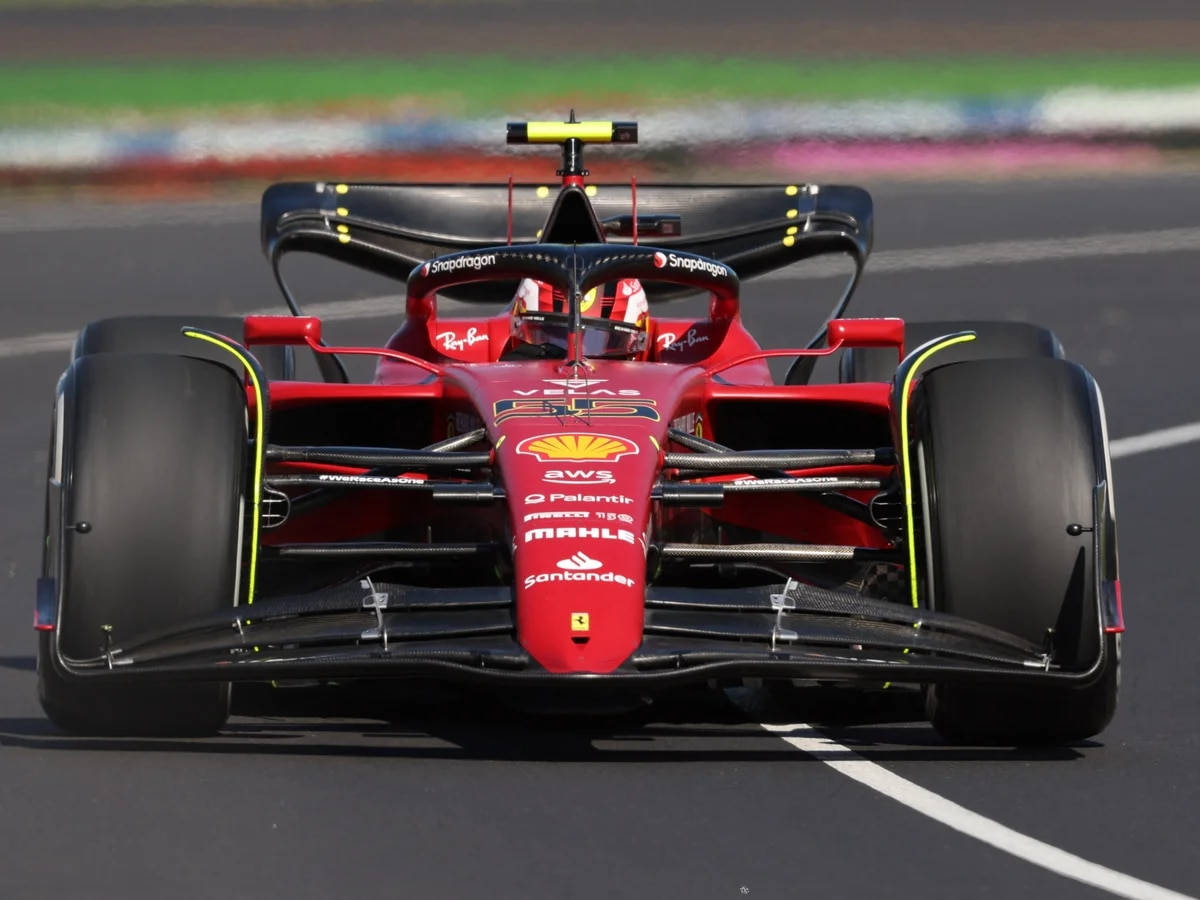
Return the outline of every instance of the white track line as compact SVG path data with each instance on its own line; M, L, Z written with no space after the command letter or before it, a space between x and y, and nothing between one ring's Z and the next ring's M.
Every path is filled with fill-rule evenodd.
M772 725L762 724L763 728L776 734L793 747L819 760L845 776L959 832L1047 870L1118 896L1140 900L1196 900L1191 897L1092 862L1007 827L928 790L859 755L849 748L825 736L807 724Z
M337 301L307 305L302 309L305 314L319 317L324 321L335 321L378 318L392 318L399 322L404 314L404 295L387 295L356 300ZM0 340L0 359L33 355L46 352L65 352L71 350L77 335L76 331L50 332ZM287 314L282 302L276 306L234 314L239 315L272 315ZM452 308L453 301L439 301L439 308Z
M1110 454L1113 459L1129 456L1154 450L1167 448L1193 442L1200 441L1200 422L1194 422L1110 441Z
M1080 258L1179 252L1200 249L1200 227L1188 227L1150 231L1109 233L1084 236L997 241L946 246L937 248L881 251L872 254L866 268L866 275L903 272L945 270L972 266L1022 264ZM800 280L848 275L852 267L845 258L825 257L760 276L755 281Z
M1163 253L1200 249L1200 228L1179 228L1153 231L1115 233L1069 238L987 242L926 249L882 251L873 255L867 271L872 274L942 270L981 265L1006 265L1076 258ZM305 312L331 321L401 316L403 296L386 296L353 301L340 301L306 306ZM0 340L0 359L71 349L75 332L50 332ZM790 270L768 274L757 280L804 280L848 274L848 265L842 258L816 260ZM280 313L282 308L277 306L250 314ZM212 220L214 213L207 211L202 214ZM0 217L0 233L5 221Z

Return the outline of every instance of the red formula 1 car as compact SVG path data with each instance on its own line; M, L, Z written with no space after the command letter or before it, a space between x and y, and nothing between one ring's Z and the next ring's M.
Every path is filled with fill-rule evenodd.
M331 348L279 279L294 316L106 319L85 327L57 393L47 504L45 564L37 595L40 699L52 720L71 731L204 733L225 722L233 682L414 678L479 683L513 696L539 691L578 705L696 682L766 681L924 687L929 718L949 739L1070 740L1100 732L1115 710L1121 616L1110 468L1100 390L1045 329L1004 322L920 323L842 317L871 245L872 206L866 191L844 186L588 185L581 158L586 142L636 140L636 124L571 122L510 124L509 142L562 144L561 188L515 185L278 184L265 192L261 234L273 266L289 250L317 252L407 280L407 318L382 348ZM793 349L764 351L739 320L744 279L828 252L849 254L856 274L815 340ZM661 300L698 292L709 296L707 315L671 319ZM478 318L439 318L439 296L494 304ZM354 352L379 358L370 383L350 383L339 360ZM815 358L840 353L840 384L808 384ZM322 380L296 381L291 362L296 348L316 353ZM794 360L781 384L771 378L771 357Z

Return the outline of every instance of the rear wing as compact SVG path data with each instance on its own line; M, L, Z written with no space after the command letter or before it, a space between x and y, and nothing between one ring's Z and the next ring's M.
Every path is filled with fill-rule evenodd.
M559 195L558 185L508 184L349 184L319 182L295 182L272 185L263 195L261 226L262 247L274 266L287 251L313 252L403 281L417 264L445 254L507 244L536 244ZM867 191L851 186L638 184L636 218L679 216L681 235L653 237L653 246L701 255L728 264L743 280L810 257L834 253L849 254L860 272L872 244L873 204ZM596 217L608 232L627 231L633 202L629 184L594 184L585 189ZM512 297L512 284L483 282L447 288L445 295L458 299L504 303ZM653 301L680 293L680 287L647 285ZM613 236L610 243L629 244L634 238Z

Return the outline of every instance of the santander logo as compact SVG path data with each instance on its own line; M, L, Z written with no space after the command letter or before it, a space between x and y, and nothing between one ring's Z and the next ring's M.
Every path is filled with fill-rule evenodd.
M581 551L578 551L567 559L559 560L556 564L558 568L568 571L592 571L603 566L602 562L591 558Z

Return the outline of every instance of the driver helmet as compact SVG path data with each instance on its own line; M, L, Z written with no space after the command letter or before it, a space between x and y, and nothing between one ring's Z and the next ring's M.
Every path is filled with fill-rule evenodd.
M583 327L583 354L590 358L634 358L643 352L647 343L648 307L646 295L638 279L621 279L590 290L583 296L580 308ZM521 282L514 297L512 309L512 336L519 344L555 346L565 353L567 346L568 317L565 295L546 283L525 277Z

